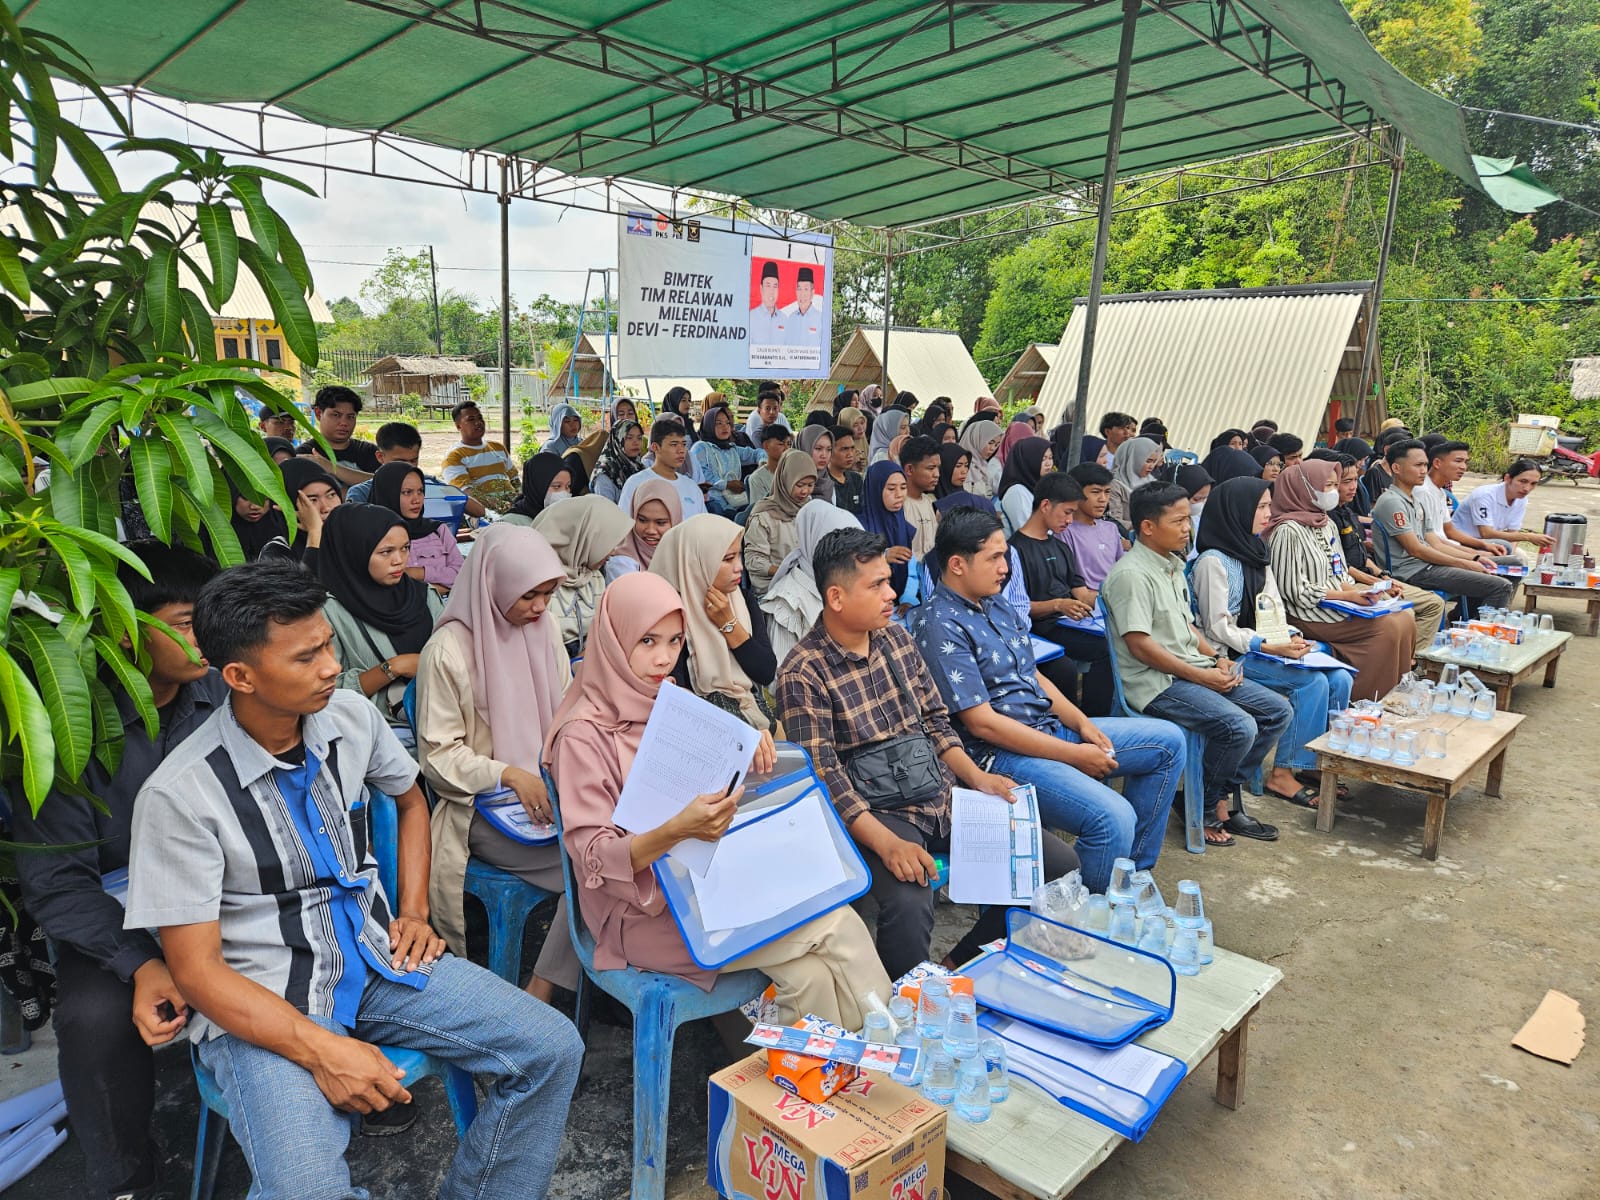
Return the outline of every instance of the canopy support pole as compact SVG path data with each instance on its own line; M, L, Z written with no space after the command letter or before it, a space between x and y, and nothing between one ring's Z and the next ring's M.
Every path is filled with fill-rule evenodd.
M879 384L881 392L879 403L880 410L888 404L888 392L889 336L891 321L893 270L893 230L887 230L886 235L884 266L884 305Z
M500 182L498 198L500 209L499 240L500 258L500 302L499 347L501 393L501 415L503 444L509 452L511 448L511 339L509 243L509 222L510 200L508 181L508 160L502 156L500 163Z
M1406 151L1406 140L1402 134L1395 155L1391 160L1391 172L1385 217L1381 236L1378 265L1375 278L1364 341L1357 396L1357 410L1358 432L1367 417L1370 385L1378 339L1378 320L1396 220L1404 155Z
M1080 461L1086 425L1090 377L1106 263L1122 134L1140 0L1122 0L1121 32L1097 221L1090 288L1087 300L1076 392L1072 409L1070 466Z

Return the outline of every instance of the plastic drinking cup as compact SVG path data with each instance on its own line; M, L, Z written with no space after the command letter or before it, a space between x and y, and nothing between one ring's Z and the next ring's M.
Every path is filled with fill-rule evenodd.
M930 1102L949 1108L954 1102L956 1090L956 1069L954 1060L942 1049L935 1049L930 1053L924 1072L920 1093Z
M1372 732L1370 755L1375 760L1389 760L1392 756L1395 742L1393 729L1385 726L1381 726Z
M1541 636L1546 636L1553 635L1554 631L1553 615L1547 613L1538 615L1538 628Z
M917 1018L919 1032L925 1037L942 1038L948 1023L950 1008L950 986L947 980L936 976L931 976L921 981Z
M1107 899L1113 901L1120 896L1132 900L1134 895L1134 889L1130 879L1137 868L1130 858L1116 858L1106 892Z
M1203 899L1199 883L1194 880L1179 880L1174 910L1175 918L1180 925L1197 924L1204 921L1205 916Z
M1481 720L1492 720L1496 711L1496 701L1495 692L1487 691L1474 696L1471 714L1473 718Z
M1348 748L1352 726L1351 720L1343 715L1331 718L1329 729L1329 750L1337 752L1343 752Z
M1370 754L1372 747L1372 728L1367 722L1354 722L1350 735L1347 753L1353 757L1366 757Z
M1455 715L1469 715L1471 711L1472 698L1473 694L1469 688L1463 686L1456 689L1451 698L1450 712Z
M1431 727L1423 732L1423 752L1426 757L1434 759L1442 759L1447 756L1448 748L1448 731L1439 727Z
M1109 932L1110 906L1107 897L1103 895L1090 895L1085 912L1085 926L1089 932L1104 936Z
M1439 682L1439 686L1443 688L1454 688L1459 681L1460 669L1456 663L1447 663L1441 667Z
M1413 765L1417 760L1417 750L1418 734L1413 731L1402 731L1395 734L1395 742L1392 760L1395 765L1400 766Z

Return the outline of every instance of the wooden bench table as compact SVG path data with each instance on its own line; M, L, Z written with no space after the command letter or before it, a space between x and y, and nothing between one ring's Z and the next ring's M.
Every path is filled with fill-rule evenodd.
M951 1117L947 1131L947 1169L1006 1200L1058 1200L1066 1196L1126 1138L1064 1106L1028 1082L1013 1076L1009 1099L994 1106L990 1121L976 1125ZM1173 1020L1139 1038L1138 1043L1182 1060L1191 1074L1214 1049L1218 1051L1217 1101L1229 1108L1237 1108L1244 1100L1249 1019L1283 974L1276 968L1217 947L1214 961L1195 977L1178 976Z
M1484 791L1491 796L1500 796L1505 753L1525 716L1498 710L1492 719L1486 721L1463 715L1437 714L1395 725L1401 730L1445 729L1449 734L1446 759L1421 757L1411 766L1397 766L1390 760L1376 760L1328 750L1326 733L1306 745L1316 754L1322 778L1316 825L1319 832L1331 832L1337 808L1337 784L1341 778L1372 782L1422 793L1428 797L1421 854L1426 860L1436 860L1447 803L1463 789L1468 778L1483 764L1488 763Z
M1588 617L1586 635L1594 638L1600 630L1600 588L1562 586L1542 584L1523 579L1524 612L1535 612L1540 597L1553 597L1586 601Z
M1544 672L1543 687L1555 687L1560 658L1574 635L1562 631L1546 635L1532 635L1520 645L1512 645L1507 663L1492 666L1457 655L1451 651L1430 648L1417 655L1418 668L1429 680L1438 680L1443 665L1451 663L1458 665L1463 672L1471 670L1488 687L1496 691L1497 709L1503 711L1511 709L1513 688L1541 670Z

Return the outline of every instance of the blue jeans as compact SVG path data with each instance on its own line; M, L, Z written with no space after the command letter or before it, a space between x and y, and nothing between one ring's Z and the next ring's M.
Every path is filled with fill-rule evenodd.
M1116 857L1131 857L1139 868L1150 869L1159 855L1164 826L1185 762L1185 739L1182 731L1165 721L1142 718L1104 718L1095 723L1114 745L1118 767L1106 778L1123 778L1123 793L1063 762L998 750L989 769L1035 787L1042 821L1048 827L1074 833L1084 883L1092 893L1105 893ZM1081 737L1057 723L1047 731L1066 743L1081 743Z
M1144 707L1145 715L1165 719L1205 737L1206 745L1202 767L1204 799L1209 807L1228 796L1234 787L1240 787L1258 772L1270 748L1293 720L1293 710L1286 700L1261 685L1246 679L1226 695L1184 680L1176 680Z
M439 1193L442 1199L523 1200L545 1196L552 1176L584 1047L571 1022L518 988L465 960L446 954L421 992L369 973L353 1035L367 1042L422 1050L489 1079L487 1095L460 1146ZM249 1163L253 1178L248 1200L367 1200L368 1191L353 1186L344 1156L354 1117L331 1107L307 1069L229 1033L199 1045L201 1062L214 1074L229 1106L231 1129ZM309 1018L334 1033L347 1033L331 1018Z
M1277 744L1274 759L1276 766L1296 771L1306 771L1316 768L1315 755L1305 749L1306 743L1326 732L1329 711L1342 711L1349 707L1354 672L1340 670L1319 670L1293 667L1254 655L1241 658L1245 677L1288 699L1293 711L1293 718Z

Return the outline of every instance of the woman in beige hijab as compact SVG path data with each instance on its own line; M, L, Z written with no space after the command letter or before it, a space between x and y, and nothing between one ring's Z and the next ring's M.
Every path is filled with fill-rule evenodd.
M811 500L816 484L818 470L810 454L799 450L789 450L780 458L772 492L752 508L746 527L745 540L745 565L758 598L765 595L781 563L797 546L799 537L794 523L800 507Z
M567 577L550 601L550 607L558 619L559 633L570 657L580 656L605 583L602 568L632 530L633 522L615 503L590 494L544 509L533 521L533 528L542 534L559 556Z
M690 518L663 535L649 571L667 580L683 599L685 610L685 651L673 673L676 681L725 710L735 711L753 728L767 732L776 726L761 691L775 678L776 663L759 608L746 589L746 576L740 565L741 532L734 522L711 513Z
M959 439L959 444L971 453L971 462L964 486L965 490L975 495L989 499L995 499L1002 469L996 454L1004 433L996 422L982 418L966 426Z

